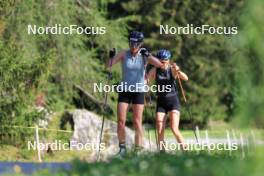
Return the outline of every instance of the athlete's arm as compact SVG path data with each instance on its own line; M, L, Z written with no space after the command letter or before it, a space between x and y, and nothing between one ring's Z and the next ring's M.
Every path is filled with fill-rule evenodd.
M172 73L175 79L178 79L178 75L179 77L179 78L185 81L189 80L188 79L188 77L184 72L180 71L180 68L175 64L177 63L173 63L172 68Z
M148 72L147 77L150 81L155 79L156 73L156 68L154 67Z
M151 55L149 55L148 58L148 63L152 64L153 65L158 68L163 68L164 66L165 65L161 63L158 58L155 57Z
M115 57L111 59L112 58L109 58L106 64L106 68L109 68L117 63L123 59L125 55L125 51L122 51L118 53Z

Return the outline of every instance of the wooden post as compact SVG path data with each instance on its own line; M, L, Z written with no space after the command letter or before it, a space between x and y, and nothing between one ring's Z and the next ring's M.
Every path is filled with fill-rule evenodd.
M209 138L208 130L205 131L206 138L206 142L209 148L208 149L208 153L211 153L210 149L210 145Z
M41 155L40 147L38 146L40 146L39 139L39 132L38 125L36 125L35 128L35 135L37 146L38 161L41 162L42 162Z
M195 129L199 143L200 145L201 141L200 134L198 124L195 128Z
M243 137L242 133L240 133L240 138L241 148L242 154L241 152L242 156L242 159L246 158L245 157L244 147L243 144L244 146Z
M248 155L250 151L250 147L249 144L250 146L249 139L249 138L247 134L245 139L246 141L247 153Z
M149 127L148 130L148 134L149 142L150 152L151 150L151 137Z
M198 140L198 144L200 148L201 146L200 147L201 141L200 134L198 124L195 128L195 131L197 135ZM201 153L199 152L201 151L197 150L197 154Z
M232 137L233 139L237 144L238 140L235 133L234 129L232 129Z
M228 143L229 156L233 155L232 154L231 146L231 142L230 135L228 130L226 130L226 132Z

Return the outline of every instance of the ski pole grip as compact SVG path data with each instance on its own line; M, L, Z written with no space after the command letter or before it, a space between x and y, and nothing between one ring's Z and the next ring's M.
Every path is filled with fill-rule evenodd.
M182 94L183 97L186 104L187 100L185 94L185 92L182 85L178 72L177 73L178 80Z
M111 80L112 80L112 72L111 71L113 59L116 54L116 48L112 48L114 49L110 50L109 54L110 62L110 69L108 75L108 79Z
M110 67L112 67L112 63L113 59L116 54L116 48L114 48L110 50L109 53L110 63Z
M110 50L109 54L109 58L112 59L113 59L116 54L116 48L114 48Z

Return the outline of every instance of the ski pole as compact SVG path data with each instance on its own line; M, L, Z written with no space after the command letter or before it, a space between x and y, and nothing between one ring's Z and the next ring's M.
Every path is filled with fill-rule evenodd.
M151 141L150 136L149 127L147 128L148 132L148 138L150 149L151 151ZM144 96L144 105L147 104L146 96ZM147 111L145 109L144 111L144 117L148 116L147 115Z
M157 135L156 124L156 119L154 116L154 126L155 140L157 148L158 150L159 148ZM152 106L152 102L151 95L149 92L149 103L148 104L150 108L151 112L151 115L153 119L153 110L151 106ZM147 84L149 84L149 81L147 77Z
M185 103L187 107L187 111L189 116L189 118L191 121L191 122L193 121L193 117L189 106L187 102L186 95L185 97L185 92L182 85L181 80L179 76L179 73L177 72L176 71L178 80L180 86L181 92ZM194 126L192 127L196 140L196 142L199 143L198 139Z
M104 125L105 118L105 114L106 108L108 97L108 92L105 92L104 106L103 107L104 111L101 127L99 141L98 150L97 157L97 161L99 161L100 157L100 150L101 152L100 148L101 150L100 146L102 142L102 137ZM110 67L107 80L107 85L109 84L111 79L112 79L112 65L113 59L116 53L116 49L114 47L111 51L110 49Z
M157 149L159 149L159 148L158 145L159 147L158 143L157 134L156 124L156 120L154 117L154 126L155 138ZM149 96L149 101L150 103L149 104L151 112L151 115L153 119L153 110L151 106L152 106L152 102L151 104L152 101L150 93Z

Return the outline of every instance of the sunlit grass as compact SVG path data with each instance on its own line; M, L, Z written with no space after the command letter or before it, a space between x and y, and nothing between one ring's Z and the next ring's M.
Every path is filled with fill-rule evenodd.
M264 130L262 129L224 129L220 130L199 130L200 136L201 138L205 138L206 136L206 131L208 132L208 136L211 138L226 138L227 136L227 131L228 131L232 139L233 135L234 134L236 138L239 138L240 133L241 134L244 136L249 136L250 138L254 136L256 139L263 140L264 134ZM181 130L181 132L184 138L195 138L194 131L192 130ZM145 129L144 134L145 137L148 138L149 132L152 138L154 138L155 137L154 128L150 128L152 129ZM166 128L165 131L165 138L174 138L174 136L170 128Z

